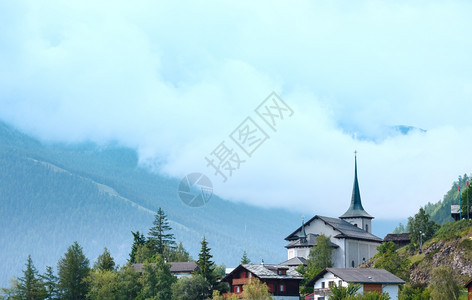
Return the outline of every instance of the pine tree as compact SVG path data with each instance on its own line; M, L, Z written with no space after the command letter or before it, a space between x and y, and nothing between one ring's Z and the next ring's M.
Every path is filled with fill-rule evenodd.
M26 268L23 272L23 277L18 278L18 292L21 299L29 299L33 300L40 299L46 299L46 291L35 267L32 260L30 254L27 259Z
M199 270L197 273L201 275L213 286L215 283L215 277L214 273L215 267L215 263L211 260L213 256L210 253L211 248L208 247L208 244L204 236L202 241L201 244L201 249L197 263L198 268L199 266Z
M167 246L165 246L163 257L165 258L167 262L187 262L192 261L192 258L189 253L183 246L182 242L179 242L178 246L175 248L170 248Z
M169 222L165 213L160 207L155 215L155 219L153 223L154 226L150 228L149 235L149 240L155 249L157 253L164 255L165 246L168 246L170 249L175 247L174 235L170 232L172 229L169 224Z
M243 255L241 259L241 264L250 264L251 261L250 260L247 256L246 250L245 249Z
M63 294L63 299L71 299L76 300L85 298L88 291L88 285L84 280L88 275L90 270L89 265L89 261L83 253L82 248L76 241L74 244L69 247L63 258L59 259L58 266L59 288Z
M95 263L93 268L96 270L106 271L110 271L114 270L115 264L114 260L107 248L105 247L103 253L98 257L96 262Z
M143 273L139 280L142 286L142 288L138 297L140 299L145 299L166 300L171 299L172 294L171 285L176 281L176 277L174 277L170 271L170 265L164 262L164 260L158 253L154 258L154 263L145 263L143 266Z
M139 231L135 232L131 232L134 238L134 240L131 251L129 261L132 263L137 263L136 260L136 253L138 249L142 246L146 244L146 239L142 233L141 235Z
M46 293L46 298L44 299L52 300L56 299L60 299L60 296L57 287L58 283L58 279L54 274L53 268L51 266L47 266L45 274L41 275L40 275L42 279Z

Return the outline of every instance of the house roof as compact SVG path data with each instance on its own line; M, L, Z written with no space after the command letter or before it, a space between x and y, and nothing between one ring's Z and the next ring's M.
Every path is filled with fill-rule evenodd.
M280 263L280 265L285 266L293 266L306 265L306 259L302 257L294 257L284 262Z
M237 267L229 274L225 276L222 280L229 282L234 275L239 273L243 269L244 269L250 272L255 276L260 279L268 279L291 280L302 280L303 278L295 269L295 267L284 265L260 264L242 264ZM277 271L277 270L281 269L286 269L286 275L279 275Z
M472 283L472 279L468 281L464 286L465 288L469 288L469 287Z
M360 191L358 182L357 173L357 158L355 155L355 172L353 188L350 207L348 209L340 218L355 218L360 217L372 219L374 218L364 210L361 201Z
M378 242L382 242L382 239L362 229L355 226L344 220L337 218L333 218L315 215L314 217L309 220L306 224L310 223L316 219L318 219L322 221L326 224L330 226L341 233L333 237L337 238L347 238L351 239L364 240ZM300 227L291 234L284 239L290 241L298 239L297 232L301 230L301 227Z
M316 234L309 233L304 239L301 238L297 240L293 240L286 246L284 247L288 248L307 247L317 246L316 238L320 235ZM338 248L339 246L329 241L329 245L334 248Z
M409 242L410 240L410 233L401 233L399 234L387 234L384 239L385 242L389 241L398 242Z
M170 271L173 273L190 273L195 271L199 269L196 263L192 261L193 262L170 262ZM133 264L132 266L137 272L142 273L143 271L143 265L145 264L140 263L138 264Z
M359 269L355 268L326 268L314 277L308 284L309 286L313 285L327 273L329 272L346 282L351 283L362 283L403 284L405 283L405 281L384 269L371 269L363 268Z

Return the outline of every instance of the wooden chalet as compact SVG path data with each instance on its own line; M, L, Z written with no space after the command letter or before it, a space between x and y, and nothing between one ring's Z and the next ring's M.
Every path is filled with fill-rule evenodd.
M234 294L240 297L243 291L243 286L248 283L249 283L252 278L256 278L267 285L274 300L280 299L289 300L299 300L299 286L300 282L303 278L299 273L295 271L295 267L283 265L256 264L242 264L237 267L222 279L223 282L228 282L230 289L230 293L224 295L226 298Z

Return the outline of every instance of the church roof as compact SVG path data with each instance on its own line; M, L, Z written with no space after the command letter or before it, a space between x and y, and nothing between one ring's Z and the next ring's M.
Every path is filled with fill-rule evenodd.
M307 247L315 246L317 245L316 241L316 237L320 236L318 234L308 233L310 234L305 234L305 239L299 238L301 239L293 240L286 246L284 247L288 248ZM338 248L339 246L331 242L330 241L329 245L334 248ZM302 227L302 232L303 230L303 225Z
M285 266L293 266L306 265L306 259L303 257L294 257L284 262L280 263L280 265Z
M336 230L341 233L333 237L338 238L344 238L362 240L378 242L382 242L382 239L344 220L337 218L333 218L316 215L308 221L305 225L309 224L316 219L323 221L327 225L331 226L331 227ZM297 232L301 231L301 226L291 234L284 239L289 241L298 240Z
M355 174L352 194L350 207L349 208L340 218L354 218L361 217L373 219L375 217L373 217L364 210L362 205L357 175L357 157L355 157Z

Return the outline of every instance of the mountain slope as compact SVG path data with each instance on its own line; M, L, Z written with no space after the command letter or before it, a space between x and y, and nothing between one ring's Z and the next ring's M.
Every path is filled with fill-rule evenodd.
M133 150L120 147L116 145L102 148L92 144L70 145L45 145L0 122L0 237L0 286L6 286L8 278L20 275L28 254L32 255L33 261L41 273L47 265L54 265L73 241L78 241L92 262L107 246L119 265L126 262L132 241L131 231L141 231L146 234L152 223L156 209L161 206L167 214L177 240L182 242L195 258L198 254L201 238L205 234L217 262L236 266L245 248L253 261L280 262L286 258L284 237L301 222L298 214L276 209L265 209L229 202L214 196L208 204L201 208L192 208L183 204L177 196L178 180L156 175L138 167L136 154Z

